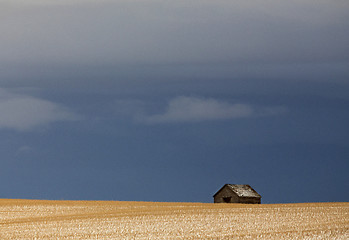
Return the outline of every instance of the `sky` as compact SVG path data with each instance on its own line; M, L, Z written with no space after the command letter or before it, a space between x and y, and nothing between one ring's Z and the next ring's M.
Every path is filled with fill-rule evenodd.
M241 0L179 0L175 1L153 0L0 0L0 198L188 202L213 202L213 195L226 183L251 185L262 197L262 203L329 202L344 202L349 201L349 95L349 2L345 0L292 0L288 1L266 0L245 1Z

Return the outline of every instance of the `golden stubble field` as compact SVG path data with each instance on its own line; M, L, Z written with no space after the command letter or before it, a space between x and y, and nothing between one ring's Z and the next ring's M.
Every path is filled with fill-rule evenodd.
M133 202L103 201L55 201L33 200L18 200L0 199L0 239L345 239L349 239L349 203L320 203L251 205L235 204L187 203Z

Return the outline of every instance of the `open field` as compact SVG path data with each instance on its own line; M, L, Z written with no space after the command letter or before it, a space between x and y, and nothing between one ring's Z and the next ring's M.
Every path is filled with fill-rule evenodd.
M232 204L188 203L125 202L109 201L54 201L32 200L16 200L2 199L0 203L0 239L349 239L349 203L320 203L252 205Z

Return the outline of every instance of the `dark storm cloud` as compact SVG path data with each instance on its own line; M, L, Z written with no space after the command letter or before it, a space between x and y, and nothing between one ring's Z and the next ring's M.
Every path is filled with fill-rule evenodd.
M199 116L189 116L185 110L187 102L181 105L176 102L181 96L198 96L201 102L189 105L196 109L208 105L207 99L218 99L224 102L237 102L246 107L243 116L248 115L246 110L258 103L258 96L267 96L271 100L261 103L266 106L285 105L285 102L274 104L282 95L297 96L311 95L347 99L348 79L349 5L347 1L310 0L281 2L276 0L247 2L242 0L228 1L222 0L214 1L200 0L178 1L139 0L99 1L8 0L0 2L1 19L0 24L0 87L34 87L42 89L40 98L29 94L25 96L86 110L88 115L96 111L100 113L121 116L144 115L159 122L186 116L189 121ZM219 101L204 119L234 118L234 106L223 106ZM148 112L146 106L153 110ZM103 99L100 94L105 94Z

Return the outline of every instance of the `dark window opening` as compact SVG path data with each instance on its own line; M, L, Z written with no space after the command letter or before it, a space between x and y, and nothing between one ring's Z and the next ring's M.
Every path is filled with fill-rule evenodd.
M231 197L223 197L223 201L226 203L230 203L231 201Z

